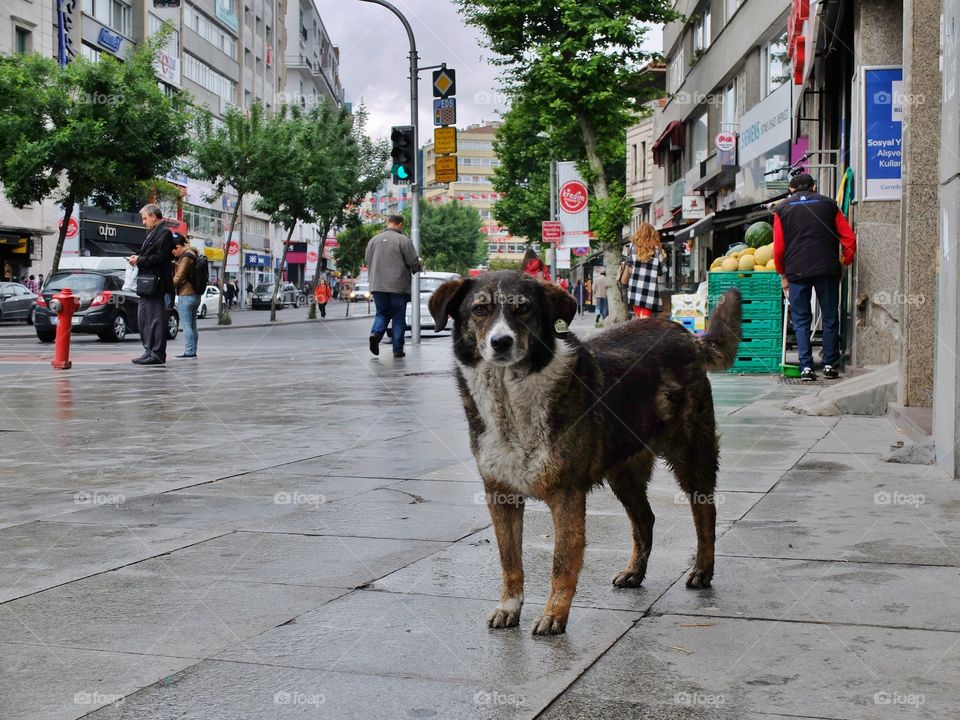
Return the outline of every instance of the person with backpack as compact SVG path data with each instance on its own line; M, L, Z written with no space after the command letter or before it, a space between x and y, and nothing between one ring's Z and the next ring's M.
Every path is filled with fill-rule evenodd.
M184 236L179 235L174 239L173 255L176 259L176 271L173 278L173 282L178 299L178 304L180 319L184 329L184 352L176 357L182 359L197 358L197 310L201 296L194 283L199 282L195 276L195 271L199 265L197 252L190 246Z

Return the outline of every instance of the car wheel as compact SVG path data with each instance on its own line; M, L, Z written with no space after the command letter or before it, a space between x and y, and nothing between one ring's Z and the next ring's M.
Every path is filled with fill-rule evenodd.
M179 332L179 319L177 313L170 313L168 320L168 330L167 335L169 340L175 340Z
M121 313L117 313L109 330L98 336L103 339L115 342L122 342L125 338L128 332L128 324L125 316Z
M35 322L35 314L36 310L35 306L31 307L26 320L27 324L32 326Z
M56 335L55 331L45 331L37 330L37 336L39 341L45 343L49 343L54 342Z
M205 319L207 315L207 308L205 304L200 306L200 310L198 316L201 319Z

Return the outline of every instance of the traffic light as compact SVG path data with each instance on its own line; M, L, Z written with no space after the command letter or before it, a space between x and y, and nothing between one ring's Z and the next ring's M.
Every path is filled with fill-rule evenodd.
M414 126L394 126L391 133L392 148L391 152L392 162L392 173L394 184L408 184L413 182L416 150L414 142Z

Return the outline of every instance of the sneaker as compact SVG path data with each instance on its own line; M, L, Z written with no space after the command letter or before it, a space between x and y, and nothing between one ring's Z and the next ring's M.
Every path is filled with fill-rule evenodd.
M829 365L825 365L823 369L823 374L825 378L830 379L835 379L839 377L839 369L833 366Z
M373 355L378 356L380 351L380 343L382 339L383 335L380 333L371 333L369 337L369 347L370 351Z
M405 353L402 351L398 352L394 352L393 354L394 358L401 358L405 357Z
M801 373L800 377L801 381L806 382L816 381L817 377L812 368L808 367L804 367Z
M193 359L197 358L197 354L189 354L183 353L185 354L181 354L174 356L178 359Z

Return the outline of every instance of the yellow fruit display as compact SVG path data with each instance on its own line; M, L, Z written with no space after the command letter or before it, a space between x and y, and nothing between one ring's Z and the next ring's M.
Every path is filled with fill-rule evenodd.
M766 266L757 264L758 265L754 265L753 271L765 271L765 267Z
M742 251L735 251L731 253L727 256L727 257L735 259L739 259L742 255Z
M740 257L738 267L739 271L752 271L754 267L754 259L752 255L745 255Z
M776 271L776 267L774 259L770 259L766 264L766 269L769 270Z
M756 249L754 256L756 264L765 265L773 258L773 249L772 245L766 245Z
M731 257L727 258L724 258L720 269L723 271L737 271L739 268L739 263L737 259Z

